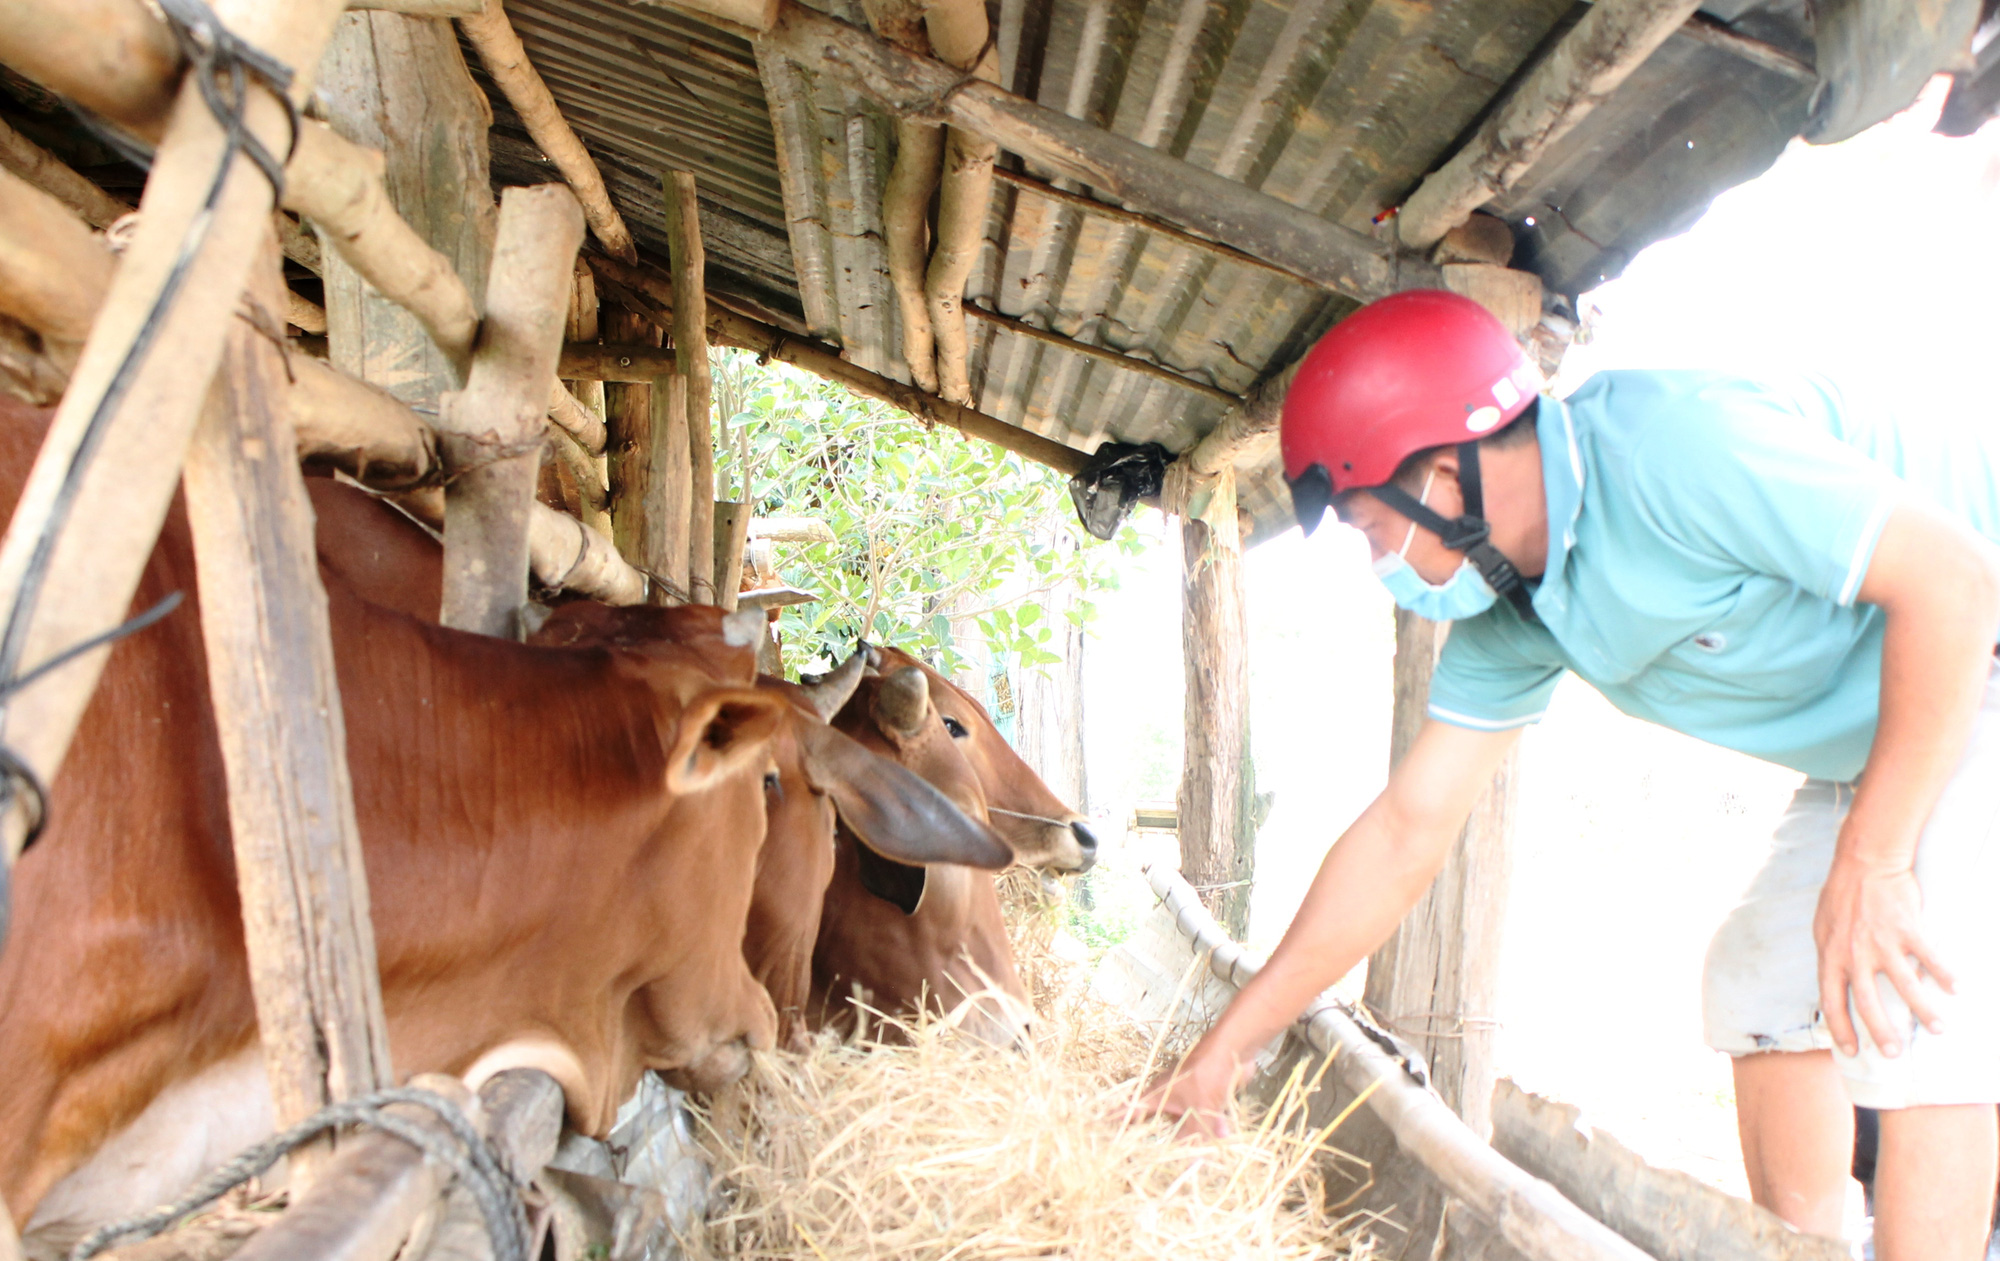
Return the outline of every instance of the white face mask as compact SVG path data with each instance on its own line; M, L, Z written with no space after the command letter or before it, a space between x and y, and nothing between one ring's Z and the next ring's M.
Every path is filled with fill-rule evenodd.
M1375 562L1373 570L1400 607L1432 621L1454 621L1469 618L1487 610L1497 601L1497 594L1470 559L1463 560L1457 571L1444 584L1433 584L1424 579L1406 560L1407 549L1412 545L1417 526L1412 522L1401 547L1396 552L1386 554ZM1433 467L1418 498L1424 505L1436 473Z

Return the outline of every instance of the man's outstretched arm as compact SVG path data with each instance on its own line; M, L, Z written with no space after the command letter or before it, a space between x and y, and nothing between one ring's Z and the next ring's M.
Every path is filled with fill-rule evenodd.
M1215 1129L1232 1093L1246 1075L1257 1053L1302 1013L1306 1006L1391 934L1440 870L1470 811L1519 732L1480 732L1432 721L1428 722L1383 791L1329 851L1299 910L1265 967L1236 997L1172 1075L1154 1084L1143 1105L1171 1116L1192 1115L1207 1128Z

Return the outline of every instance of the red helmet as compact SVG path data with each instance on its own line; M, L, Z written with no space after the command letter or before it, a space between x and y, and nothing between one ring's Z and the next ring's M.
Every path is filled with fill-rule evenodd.
M1533 400L1541 377L1512 335L1494 316L1472 299L1442 290L1412 290L1376 300L1338 323L1308 352L1283 402L1281 435L1284 472L1293 489L1302 525L1310 530L1333 497L1352 489L1384 485L1406 458L1425 449L1474 441L1522 413Z

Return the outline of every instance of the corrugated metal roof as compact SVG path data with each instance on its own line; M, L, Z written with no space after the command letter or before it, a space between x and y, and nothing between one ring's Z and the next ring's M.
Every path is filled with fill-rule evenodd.
M1359 230L1388 234L1371 221L1398 203L1475 128L1527 66L1587 8L1568 0L998 0L993 11L1004 87ZM597 0L511 0L508 11L555 97L599 162L643 250L665 261L658 174L671 166L695 172L702 194L711 284L787 314L867 368L907 381L883 244L880 194L894 156L893 121L854 90L778 61L761 66L749 41L667 8ZM966 300L1064 338L1112 349L1233 395L1280 371L1353 302L1002 180L995 183L983 253ZM1641 246L1691 224L1715 193L1766 168L1801 125L1811 84L1678 34L1491 208L1516 227L1519 265L1538 271L1554 294L1571 296L1619 272ZM1087 451L1106 438L1186 448L1217 422L1227 400L1098 360L990 320L972 320L972 382L980 410ZM1799 0L1716 0L1713 15L1789 49L1809 49ZM548 177L497 93L496 175L511 180ZM1281 521L1285 500L1262 451L1241 462L1243 504L1262 521ZM833 16L864 25L858 0L818 0ZM1001 165L1035 178L1049 175L1003 152Z

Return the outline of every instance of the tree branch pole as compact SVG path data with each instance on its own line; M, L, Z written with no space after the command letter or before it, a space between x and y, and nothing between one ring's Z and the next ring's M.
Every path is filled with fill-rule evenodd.
M947 425L967 437L984 440L1069 475L1080 472L1090 458L1082 451L850 363L832 345L796 336L711 302L706 325L711 342L753 350L768 359L788 363L904 410L923 423ZM626 345L590 346L565 346L562 371L565 376L594 377L608 381L650 380L673 371L672 357L650 348ZM657 320L670 320L672 292L669 282L643 266L635 268L593 255L589 264L605 281L621 286L652 305Z
M1183 230L1223 241L1324 287L1367 301L1401 289L1435 284L1428 262L1397 255L1391 246L1237 182L1002 90L933 60L913 56L861 30L786 0L777 23L761 42L766 53L784 56L859 90L896 117L950 123Z
M1408 197L1397 217L1399 238L1406 247L1426 250L1488 201L1507 190L1580 120L1607 98L1657 47L1684 25L1699 6L1699 0L1597 0L1465 145Z
M885 255L901 319L901 349L913 382L928 394L938 390L930 311L925 297L924 278L929 252L928 207L939 177L944 132L937 124L898 118L895 160L882 193ZM931 43L924 27L922 6L912 0L872 0L864 6L871 27L878 36L914 55L929 56Z
M562 115L547 86L531 62L500 0L487 0L481 10L459 17L459 24L494 81L520 117L529 134L575 193L593 233L610 253L628 262L637 262L636 248L630 232L614 204L595 161Z
M260 1041L279 1128L294 1124L331 1103L393 1083L365 871L346 757L346 740L326 602L318 574L313 518L284 414L288 374L282 348L244 321L229 320L228 350L188 452L182 483L196 562L210 688L228 784L230 825ZM262 304L275 303L283 287L274 235L266 228L267 255L249 292ZM296 1174L312 1169L331 1147L322 1141L293 1166Z
M508 189L504 192L487 291L488 311L464 389L441 400L439 427L447 462L456 472L446 489L442 624L500 637L519 637L518 612L526 602L529 567L529 506L533 503L542 445L548 381L553 380L565 319L573 262L584 232L584 218L575 198L562 184Z
M691 173L670 170L663 181L665 217L672 267L673 309L671 334L686 417L689 475L680 489L687 499L688 589L691 603L715 604L715 486L712 417L712 389L706 328L705 250L701 234L695 179Z

